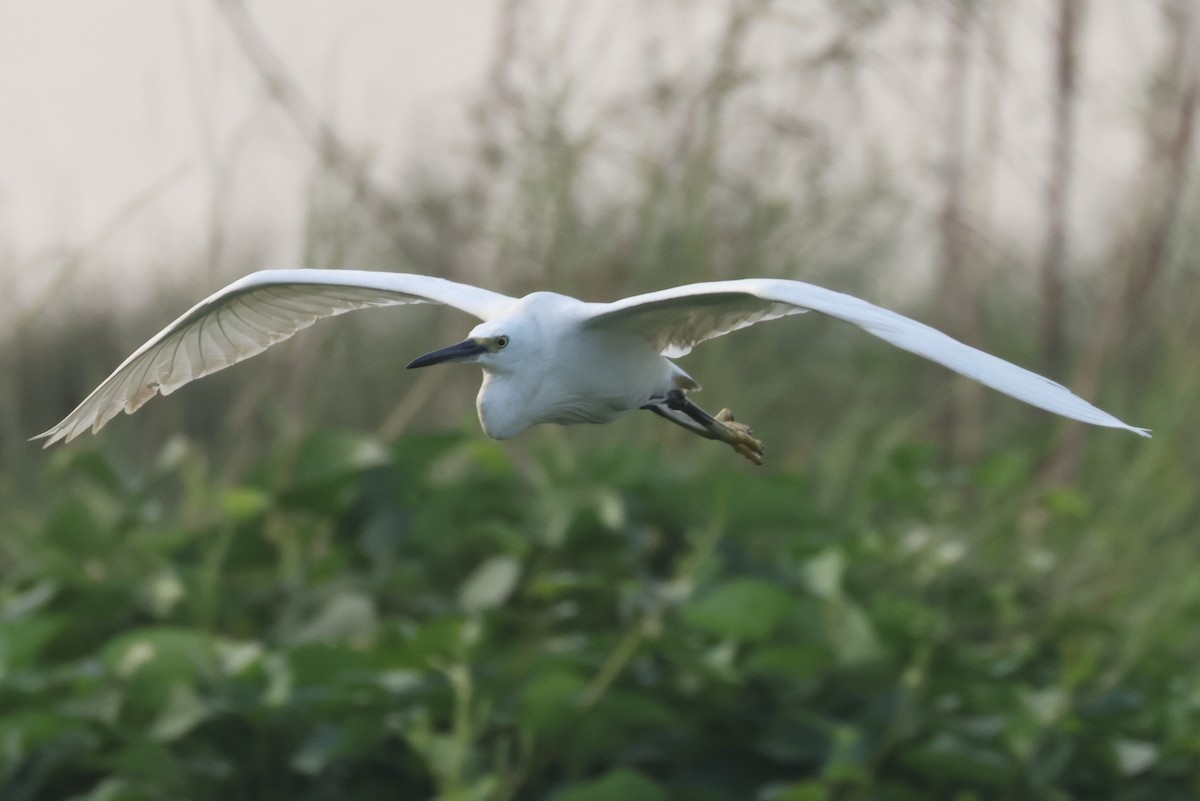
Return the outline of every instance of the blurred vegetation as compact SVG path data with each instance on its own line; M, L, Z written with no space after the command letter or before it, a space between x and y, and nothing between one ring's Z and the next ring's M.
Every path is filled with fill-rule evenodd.
M416 354L462 337L464 318L432 308L362 312L304 333L254 361L193 385L71 446L43 453L24 439L56 421L150 333L227 279L264 266L250 237L219 215L199 252L171 254L194 278L134 313L115 316L81 298L57 319L36 306L4 328L0 398L0 799L15 799L608 799L1186 799L1200 796L1200 539L1200 459L1196 191L1181 181L1193 159L1183 123L1194 85L1171 47L1146 91L1146 172L1100 263L1064 265L1064 193L1048 192L1046 261L1034 276L1015 244L999 241L965 182L992 153L962 152L954 119L945 121L947 160L965 169L929 170L935 203L908 195L895 163L860 117L874 40L897 18L998 31L1006 4L827 4L832 34L798 42L793 90L813 107L780 111L752 57L761 25L807 26L773 3L731 2L711 52L665 67L652 59L617 103L582 113L568 58L561 40L535 36L536 14L521 0L503 2L491 71L456 175L416 164L390 185L290 84L237 0L221 0L235 34L318 155L309 192L304 264L429 272L517 294L544 287L599 300L690 281L756 275L804 279L885 302L1025 365L1061 361L1061 378L1156 439L1076 429L994 394L974 397L939 371L835 322L799 317L708 342L683 364L706 385L702 404L732 407L769 445L764 470L644 413L601 428L537 429L510 443L487 442L472 419L477 373L449 368L413 377L400 367ZM102 253L76 253L63 263L46 295L67 298L81 269L104 269ZM913 252L938 260L938 283L914 292ZM1162 2L1164 31L1180 30L1181 3ZM851 100L826 120L830 96Z
M404 798L480 799L1193 798L1200 789L1200 678L1193 616L1200 610L1200 582L1186 563L1149 577L1133 552L1121 564L1096 555L1121 538L1150 533L1125 504L1087 488L1046 492L1032 488L1029 454L1006 448L971 470L941 470L935 449L907 441L864 456L859 480L830 505L822 470L762 472L728 461L700 467L639 447L598 447L584 454L547 439L520 465L500 445L471 434L411 435L389 447L366 435L323 431L285 442L228 486L216 478L206 449L177 437L134 469L89 447L58 451L46 466L44 505L5 515L0 606L0 795L7 799Z

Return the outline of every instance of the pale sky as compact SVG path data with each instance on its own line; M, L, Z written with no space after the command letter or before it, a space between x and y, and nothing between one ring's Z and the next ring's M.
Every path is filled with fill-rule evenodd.
M80 269L70 291L83 294L112 284L117 263L174 283L176 270L195 269L178 257L201 242L216 212L234 229L258 232L268 267L295 266L306 185L314 155L279 109L265 99L257 78L211 0L0 0L0 273L17 299L33 297L66 255L88 246L141 194L158 185L153 201L121 223ZM496 0L341 0L337 3L253 0L251 13L293 77L352 147L368 152L377 175L393 181L414 161L455 166L469 145L468 105L480 96L495 36ZM900 180L911 180L913 206L928 204L939 151L936 118L941 109L943 33L899 12L868 40L865 101L844 99L835 83L799 91L790 78L798 46L822 40L829 25L823 2L778 3L786 20L756 36L749 61L767 77L760 90L767 103L801 111L835 130L846 119L855 125L834 153L853 174L856 148L868 141L889 153ZM1088 4L1079 124L1073 247L1084 254L1107 228L1140 154L1139 123L1149 67L1157 57L1159 22L1154 5L1101 0ZM532 22L547 42L566 30L571 41L556 68L582 77L580 96L595 104L637 82L650 48L683 76L708 65L726 3L539 2ZM1006 18L1012 98L1007 102L1000 165L994 177L996 228L1035 250L1048 132L1051 6L1043 0L1014 0L1019 8ZM639 136L634 122L605 133L612 141ZM791 172L762 177L785 185L804 173L802 163Z
M65 250L85 245L133 199L160 181L166 183L149 208L128 221L104 246L105 256L144 262L168 257L179 248L166 243L201 237L219 168L231 172L233 209L241 225L289 226L299 212L299 198L313 155L284 117L263 98L260 84L210 0L38 0L34 2L0 2L0 255L5 274L52 266ZM452 136L483 74L491 43L493 3L476 0L441 0L435 3L341 0L336 4L297 3L292 0L255 0L251 12L296 79L352 145L371 149L382 172L394 167L420 145ZM288 260L294 237L276 256Z

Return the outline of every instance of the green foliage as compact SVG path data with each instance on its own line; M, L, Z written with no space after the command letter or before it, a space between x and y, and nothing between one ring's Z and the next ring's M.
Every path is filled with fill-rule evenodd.
M861 482L838 489L852 516L829 503L820 476L752 470L732 459L701 471L638 449L599 448L585 460L551 447L517 465L504 447L473 435L409 436L389 448L363 435L318 433L276 451L230 486L217 479L201 452L175 440L142 476L89 449L58 451L46 466L44 496L7 507L0 522L0 797L7 799L551 799L820 801L825 799L1030 798L1186 799L1200 793L1200 681L1192 668L1198 647L1187 617L1200 607L1200 584L1193 579L1154 595L1150 612L1130 599L1141 589L1086 554L1121 506L1087 492L1030 494L1030 458L1016 451L999 453L972 473L944 469L937 451L901 444L856 467ZM1061 592L1061 582L1105 582L1107 599ZM1095 571L1082 576L1070 565L1090 559Z

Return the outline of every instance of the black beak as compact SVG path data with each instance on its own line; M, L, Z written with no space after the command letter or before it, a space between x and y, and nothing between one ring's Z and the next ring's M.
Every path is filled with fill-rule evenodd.
M415 359L407 365L408 369L419 368L451 361L461 361L474 358L488 351L486 344L482 341L474 339L468 339L462 342L439 349L421 356Z

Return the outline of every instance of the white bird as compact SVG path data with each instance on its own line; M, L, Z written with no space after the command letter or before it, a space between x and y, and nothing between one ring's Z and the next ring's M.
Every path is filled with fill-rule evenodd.
M633 409L648 409L701 436L725 442L756 464L762 463L763 445L726 410L711 416L686 396L700 385L672 361L702 342L760 322L813 310L847 321L901 348L920 355L1029 404L1083 422L1150 435L1146 429L1132 427L1047 378L969 346L919 322L845 294L792 280L749 279L690 284L608 303L593 303L550 292L536 292L519 299L472 286L423 275L378 272L304 269L260 271L244 277L200 302L135 351L61 422L33 439L46 438L45 446L101 428L119 412L132 413L157 394L166 395L193 380L251 357L322 318L362 308L417 303L442 303L482 319L464 341L416 358L409 369L452 361L477 363L485 373L476 404L484 433L499 440L514 437L537 423L605 423Z

